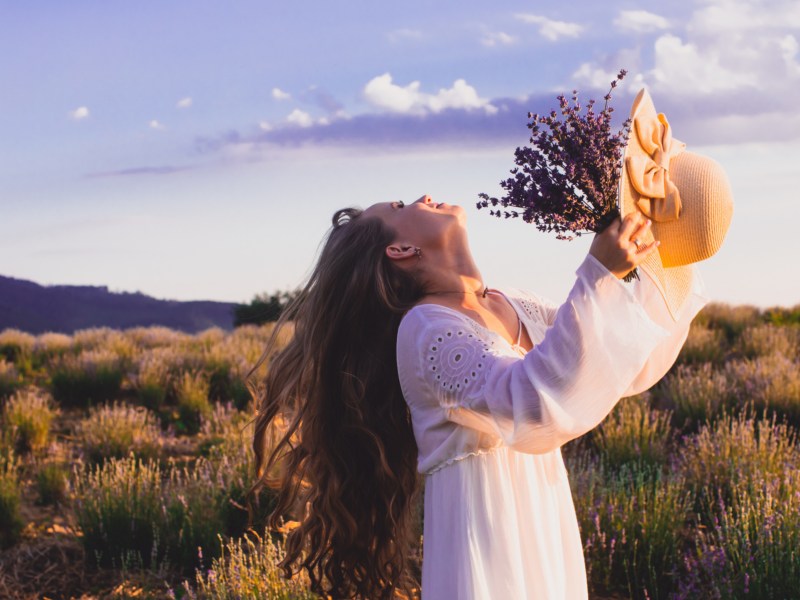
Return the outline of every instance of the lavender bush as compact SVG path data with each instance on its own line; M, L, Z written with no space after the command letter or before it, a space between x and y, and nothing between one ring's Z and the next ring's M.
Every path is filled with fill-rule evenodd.
M751 404L756 412L766 411L786 420L796 427L800 427L800 364L781 354L770 354L752 359L733 361L726 364L723 370L724 376L731 387L731 405L738 410Z
M685 600L699 598L720 599L737 598L759 600L779 600L796 597L800 586L800 476L796 469L776 477L764 479L755 489L744 484L736 485L731 501L717 500L713 509L717 516L708 528L698 529L695 547L685 554L684 573L675 598Z
M584 553L591 594L624 594L629 598L650 599L666 598L675 586L678 566L687 533L686 528L692 503L691 495L679 475L668 474L646 467L628 466L615 472L608 469L598 460L586 456L568 461L574 501L584 545Z
M704 363L711 363L715 366L723 364L728 352L727 339L723 331L717 328L711 328L703 325L693 324L677 359L678 364L687 364L698 365Z
M119 396L124 376L124 370L118 355L109 348L91 346L95 349L84 349L77 355L69 354L62 357L51 367L51 385L53 396L60 405L86 407L111 400ZM91 337L93 343L99 343Z
M255 600L313 600L319 597L308 590L310 583L307 578L300 574L291 580L284 580L277 565L283 557L283 551L280 545L272 541L268 534L261 536L252 530L246 536L223 543L220 557L213 560L209 569L205 572L197 570L194 585L188 581L184 582L183 588L189 599L218 600L237 600L241 598L247 598Z
M733 499L737 490L754 490L760 487L763 481L779 477L783 474L800 468L800 451L796 445L794 432L787 426L764 418L757 419L741 414L735 417L727 416L712 424L704 426L695 434L685 437L681 443L682 451L676 458L675 465L696 497L698 511L719 499L727 503ZM712 522L715 515L701 512L701 520L708 525Z
M698 366L677 365L660 383L656 392L661 404L672 410L674 423L680 428L686 430L695 430L703 423L714 420L725 414L732 391L732 385L721 370L715 369L711 363L703 363Z
M7 397L14 393L14 391L18 389L21 384L21 378L13 363L6 361L5 358L0 357L0 399Z
M31 452L39 452L45 449L49 441L51 424L58 413L57 409L52 406L52 399L48 393L36 388L26 388L15 393L3 407L0 428L7 439L11 440L17 453L24 454Z
M0 451L0 549L4 549L13 545L18 541L25 524L22 518L21 511L20 469L18 459L14 456L9 447L4 444Z
M622 399L600 426L592 432L591 438L605 466L616 468L626 465L632 465L659 467L665 464L668 459L671 434L670 419L670 412L650 409L648 394Z

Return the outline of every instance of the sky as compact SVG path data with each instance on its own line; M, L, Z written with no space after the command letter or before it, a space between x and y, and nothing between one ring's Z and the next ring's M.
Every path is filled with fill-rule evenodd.
M352 0L346 3L190 0L0 2L0 274L45 284L104 285L113 291L140 292L160 298L249 302L256 294L296 288L307 277L335 209L431 195L435 201L462 204L467 210L471 248L487 285L527 288L555 301L565 299L592 236L564 242L519 220L498 220L474 207L481 191L497 196L513 162L515 148L528 143L527 113L554 109L556 95L578 89L582 98L601 98L620 67L629 73L612 98L618 114L625 116L638 89L645 86L687 149L715 158L728 172L735 203L733 222L720 252L698 265L712 300L765 307L800 304L798 159L800 147L800 4L795 0L679 0L668 2L408 0L398 3Z

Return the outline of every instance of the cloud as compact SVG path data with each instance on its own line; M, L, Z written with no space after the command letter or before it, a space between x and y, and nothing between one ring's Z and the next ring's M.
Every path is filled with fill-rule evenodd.
M702 47L694 43L682 41L679 37L669 34L665 34L658 38L654 43L655 65L650 74L650 79L654 85L661 87L669 86L678 89L691 90L691 93L702 94L724 91L731 91L756 85L756 73L741 69L736 65L729 63L717 48L709 46Z
M269 122L265 121L260 121L259 124L259 128L263 131L270 131L274 128L273 127Z
M669 31L651 37L650 46L642 45L640 37L634 46L581 65L573 74L582 92L604 92L613 73L622 65L632 71L615 97L616 102L645 86L649 88L658 110L667 114L679 139L697 144L729 143L736 144L749 141L800 140L800 124L795 105L800 82L800 51L796 31L800 24L800 4L793 0L765 0L757 5L745 0L707 0L691 13L680 27L674 22Z
M530 133L526 125L528 111L543 112L552 108L555 101L549 94L545 96L530 96L526 98L498 98L491 101L498 108L494 111L449 108L421 113L389 111L357 114L348 118L332 119L327 123L319 119L309 127L299 127L288 124L276 125L269 131L258 130L245 134L232 130L213 137L203 137L195 139L195 148L200 154L220 153L246 160L272 148L281 150L293 148L334 148L357 152L401 152L432 148L462 150L469 148L482 149L489 147L502 147L512 149L527 142Z
M659 15L643 10L622 10L614 20L614 24L619 30L641 33L645 33L668 29L670 25L669 21L665 18Z
M516 14L516 19L525 23L538 25L539 32L542 36L550 41L556 41L560 38L567 37L577 37L585 28L580 24L562 21L552 20L542 16L530 14Z
M475 88L466 83L465 79L459 79L454 82L451 88L442 88L435 94L431 94L420 91L420 81L414 81L404 87L394 84L389 72L371 79L364 88L363 93L366 100L375 107L397 113L425 114L430 112L437 113L447 109L482 110L491 115L498 110L488 100L479 97Z
M81 120L85 119L89 117L90 113L89 109L85 106L81 106L68 113L70 118L74 120Z
M149 127L152 129L157 130L161 130L165 129L165 126L157 120L154 119L149 122Z
M287 122L296 126L303 127L303 128L313 126L313 120L311 116L307 113L299 109L294 109L287 117Z
M182 167L170 166L163 166L161 167L139 167L117 170L87 173L84 177L91 178L100 178L123 177L147 175L168 175L188 170L192 168L187 166Z
M283 100L287 100L291 99L291 95L284 91L279 88L275 87L271 92L273 99L281 101Z
M481 44L488 47L491 47L503 45L512 45L517 41L516 38L503 32L493 32L485 35L481 40Z
M191 97L184 97L177 102L176 107L180 109L183 109L188 108L192 106L193 101Z

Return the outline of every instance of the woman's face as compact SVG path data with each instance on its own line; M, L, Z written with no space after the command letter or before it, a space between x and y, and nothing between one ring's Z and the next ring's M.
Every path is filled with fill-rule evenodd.
M407 205L403 201L379 203L371 206L364 211L363 216L379 218L395 232L395 243L429 249L446 246L456 237L462 237L466 214L461 206L435 202L426 195Z

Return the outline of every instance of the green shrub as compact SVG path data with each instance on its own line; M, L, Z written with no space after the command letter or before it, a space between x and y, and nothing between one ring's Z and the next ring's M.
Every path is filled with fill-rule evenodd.
M44 505L60 505L66 500L67 484L67 474L63 467L53 463L46 463L40 467L36 475L36 488L38 496L37 504Z
M5 549L15 544L19 539L25 523L22 518L20 510L21 496L20 488L19 469L16 458L10 452L0 452L0 549Z
M212 411L208 396L209 392L209 386L202 373L193 374L185 372L178 380L176 394L177 398L178 424L179 431L193 435L199 431L203 420L209 417Z
M117 355L107 350L84 350L78 355L67 355L56 361L52 368L51 381L53 396L60 405L84 407L114 399L119 395L124 373Z
M90 415L76 426L76 436L88 460L94 463L99 463L111 458L122 458L133 452L135 456L145 459L157 456L160 447L161 433L156 419L147 409L114 402L113 404L90 408Z
M51 424L58 411L53 408L49 394L35 388L29 388L17 392L8 401L3 408L1 425L5 436L12 442L16 451L21 454L42 451L48 445Z
M790 308L776 307L767 309L764 316L766 321L775 325L782 326L795 326L800 325L800 305L796 305Z
M610 471L600 463L585 456L570 462L573 496L583 541L587 573L591 594L622 594L631 598L666 599L675 586L692 499L680 477L664 474L651 468L627 467L615 472Z
M193 587L188 581L184 581L184 590L189 598L208 600L237 600L243 598L255 600L313 600L319 597L309 591L310 583L307 576L299 575L290 580L284 579L276 565L283 559L283 550L279 544L272 541L268 535L260 536L254 532L249 532L246 536L223 543L220 557L213 560L207 572L197 571Z
M591 438L606 466L615 467L633 463L642 466L659 466L667 463L671 431L670 426L670 413L666 411L650 410L647 395L640 395L635 397L622 399L600 426L592 432Z

